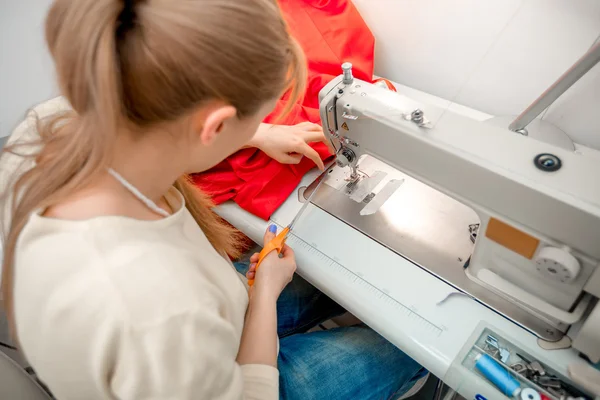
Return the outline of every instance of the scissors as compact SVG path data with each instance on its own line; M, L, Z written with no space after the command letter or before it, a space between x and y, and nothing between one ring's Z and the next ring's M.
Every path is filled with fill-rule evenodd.
M289 234L300 217L310 203L313 197L317 192L324 179L325 176L333 164L330 164L325 170L317 179L318 183L305 203L287 227L283 229L280 233L265 246L259 254L259 259L256 266L257 271L261 263L268 254L275 250L280 256ZM254 279L249 279L247 284L251 287L254 283Z

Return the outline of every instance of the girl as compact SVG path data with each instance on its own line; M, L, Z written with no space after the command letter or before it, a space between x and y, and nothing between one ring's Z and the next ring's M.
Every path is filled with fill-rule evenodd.
M243 146L258 146L287 163L286 153L295 152L314 157L305 141L325 140L313 125L303 125L282 136L258 126L284 92L291 90L291 105L302 91L305 74L303 55L287 30L275 0L55 0L47 19L46 38L56 66L59 87L71 108L35 125L40 139L31 148L12 142L9 164L17 157L27 160L9 190L10 227L4 245L2 292L7 312L25 356L58 399L343 399L385 399L404 394L423 373L419 365L364 325L314 333L303 332L343 310L299 277L292 279L296 267L292 248L285 248L282 259L271 254L257 272L252 265L247 275L257 279L250 292L226 256L238 256L238 234L219 220L210 209L210 202L189 185L186 174L207 170ZM265 233L265 243L274 237L275 228Z

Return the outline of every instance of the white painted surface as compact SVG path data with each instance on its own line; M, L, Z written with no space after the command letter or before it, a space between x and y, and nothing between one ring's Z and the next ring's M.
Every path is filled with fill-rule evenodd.
M493 115L506 115L519 114L583 54L600 35L600 0L591 0L353 0L376 36L376 73L399 83ZM579 82L548 110L544 118L563 129L578 143L600 148L600 66L596 66L584 79Z
M45 15L52 0L0 0L0 138L4 137L8 135L24 117L29 108L58 94L54 80L53 66L45 44L43 33Z
M518 114L584 53L600 34L600 0L354 0L377 38L376 72L403 85L429 93L456 103L493 115ZM0 137L8 135L29 107L57 94L52 65L43 40L43 20L51 0L0 0ZM548 110L544 117L567 132L578 143L600 148L600 79L599 65Z

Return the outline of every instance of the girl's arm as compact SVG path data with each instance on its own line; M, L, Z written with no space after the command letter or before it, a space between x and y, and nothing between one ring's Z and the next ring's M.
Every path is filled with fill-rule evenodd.
M279 257L276 251L271 252L263 261L257 271L258 254L254 254L250 259L251 265L247 275L248 279L255 279L255 284L251 287L249 295L249 305L237 360L240 365L251 364L263 364L277 367L277 346L278 342L277 331L277 314L276 303L280 294L292 278L296 268L295 256L292 250L286 246ZM276 235L276 226L272 225L265 234L264 241L265 247Z

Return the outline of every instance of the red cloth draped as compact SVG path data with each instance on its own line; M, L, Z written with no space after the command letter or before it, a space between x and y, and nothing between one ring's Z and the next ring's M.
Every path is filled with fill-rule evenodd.
M350 0L280 0L279 2L292 33L305 52L308 63L308 84L304 98L295 105L287 117L276 122L282 125L293 125L307 121L320 124L318 92L330 81L341 74L341 64L346 61L353 63L353 74L359 79L371 82L373 75L374 51L374 37L357 10ZM274 212L289 196L297 186L305 174L315 166L311 160L305 158L297 165L282 165L257 149L244 149L231 156L209 171L194 176L194 181L198 186L212 197L214 202L219 204L232 199L242 208L268 221ZM285 105L285 99L278 101L275 111L267 117L264 122L275 122L275 118ZM320 155L323 160L327 159L330 155L325 145L321 143L311 145Z

